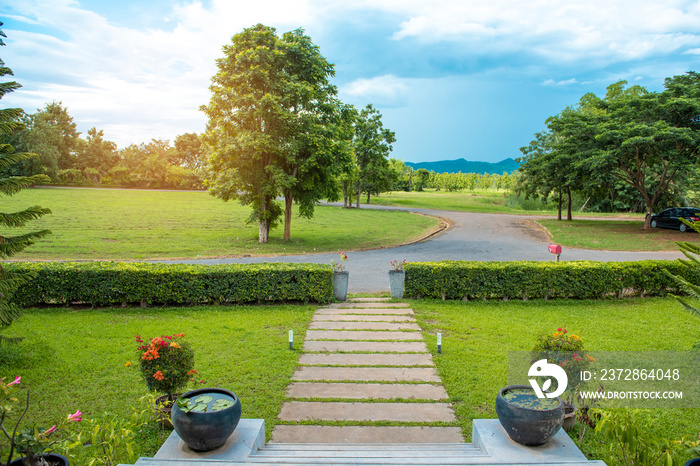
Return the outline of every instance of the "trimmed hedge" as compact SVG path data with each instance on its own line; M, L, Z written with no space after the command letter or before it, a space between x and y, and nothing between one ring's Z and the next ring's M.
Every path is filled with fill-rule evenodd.
M531 261L509 262L446 261L436 262L410 263L405 266L406 274L404 296L415 298L432 298L469 300L474 299L508 299L563 298L594 299L612 296L663 296L668 293L684 294L675 282L663 272L664 268L674 275L683 276L693 283L700 283L700 276L697 271L677 261L652 261L617 262L568 261L564 262L539 262Z
M35 279L22 287L15 295L15 302L24 307L52 304L69 304L86 303L96 306L109 306L139 303L143 305L270 302L291 301L326 303L333 301L333 271L329 265L272 263L254 264L199 265L177 264L106 262L53 262L49 263L15 263L5 266L15 272L33 272L37 274Z

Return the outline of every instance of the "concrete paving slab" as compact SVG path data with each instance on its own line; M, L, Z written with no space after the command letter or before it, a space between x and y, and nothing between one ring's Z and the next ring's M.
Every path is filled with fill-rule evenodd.
M306 333L306 341L317 340L335 340L358 341L368 340L391 341L420 341L424 338L420 332L408 331L336 331L308 330Z
M451 405L446 403L373 403L351 402L316 402L292 401L284 404L279 415L279 419L285 421L304 421L308 420L317 421L386 421L409 422L454 422L455 418Z
M323 315L315 314L311 320L315 322L339 322L346 321L369 322L416 322L414 317L407 315L371 315L349 314Z
M272 433L271 442L284 443L359 443L370 444L393 443L460 443L464 442L460 429L456 427L404 427L398 426L386 427L364 426L312 426L302 425L298 426L284 425L277 425Z
M321 308L316 311L316 315L370 315L368 314L377 315L414 315L413 310L409 308L385 308L363 309L351 309Z
M287 398L331 398L354 399L358 400L365 399L379 400L384 399L400 399L445 400L449 397L441 385L425 384L409 384L339 383L293 382L287 389Z
M435 368L406 368L400 367L396 368L378 367L328 367L304 366L296 369L291 379L299 381L310 380L322 381L324 380L343 381L380 381L403 382L407 381L440 382L440 379Z
M379 298L370 297L366 298L352 298L348 299L348 302L354 303L355 302L385 302L390 300L391 298L386 297L382 298Z
M307 353L301 355L297 364L304 365L329 366L434 366L432 356L426 353L418 354L409 353L399 354L366 353L356 354L341 353L335 354L327 354Z
M428 353L427 345L423 342L404 342L372 341L305 341L302 348L306 352L372 352L376 353L380 352L389 353Z
M396 303L382 302L376 303L368 302L364 303L346 302L341 303L333 303L328 306L334 308L382 308L380 307L389 308L409 308L411 304L398 302Z
M420 331L421 329L416 323L408 322L403 323L383 322L312 322L308 328L312 329L339 330L387 330L391 331L400 330L409 330Z

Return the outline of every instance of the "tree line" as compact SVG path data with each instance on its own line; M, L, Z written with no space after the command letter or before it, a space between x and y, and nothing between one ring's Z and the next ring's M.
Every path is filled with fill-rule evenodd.
M586 199L591 209L605 211L636 210L645 212L645 229L650 228L650 217L655 210L668 206L686 204L685 194L697 189L698 151L700 147L700 73L690 72L665 79L663 92L650 92L640 86L628 86L625 80L609 85L603 98L590 93L583 96L577 104L546 120L547 130L537 134L527 147L520 148L523 155L515 189L525 195L546 197L554 194L558 199L558 219L562 218L563 203L566 203L567 219L571 220L572 195L577 193Z

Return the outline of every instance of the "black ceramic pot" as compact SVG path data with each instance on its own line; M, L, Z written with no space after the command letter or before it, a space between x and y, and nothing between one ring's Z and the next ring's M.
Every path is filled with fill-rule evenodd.
M557 397L558 405L550 409L535 409L519 406L506 400L503 395L510 390L519 389L525 389L534 392L531 386L525 385L512 385L501 389L496 400L496 411L500 422L506 432L513 441L526 446L537 446L546 443L560 430L564 421L564 405L561 399Z
M696 459L692 459L686 462L684 466L700 466L700 458L694 458Z
M49 464L51 466L69 466L69 462L66 457L59 454L52 453L48 454L41 455ZM22 459L18 459L11 462L9 466L23 466Z
M173 405L171 418L174 429L185 443L194 451L210 451L222 446L233 432L240 421L242 410L240 400L235 394L228 390L220 388L202 388L185 393L181 398L195 398L200 395L215 394L222 394L234 399L234 404L222 410L213 412L183 412L176 403Z

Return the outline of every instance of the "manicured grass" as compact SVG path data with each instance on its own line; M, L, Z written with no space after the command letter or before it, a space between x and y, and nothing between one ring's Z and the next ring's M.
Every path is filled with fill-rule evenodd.
M553 242L564 246L587 249L639 251L657 251L678 250L677 241L696 241L700 240L698 233L682 233L678 230L664 229L658 229L643 230L643 221L583 220L564 221L550 220L538 220L552 235Z
M315 307L296 305L260 306L104 309L99 310L43 309L25 310L23 316L3 333L7 336L24 336L25 340L18 346L0 348L0 375L7 381L22 375L22 386L31 388L31 406L26 419L49 427L59 417L80 409L86 417L94 417L108 412L127 417L147 390L139 372L134 335L139 333L144 339L184 332L195 353L195 366L205 386L228 388L241 398L244 418L265 418L267 437L274 426L300 352L301 344ZM153 456L162 442L153 429L138 439L137 456ZM297 344L293 352L288 349L288 330L293 330Z
M505 206L505 201L508 193L501 191L446 192L428 190L421 192L412 192L396 191L382 194L371 199L371 203L382 205L430 209L485 213L516 213L514 209ZM550 213L545 211L527 211L531 214L545 214ZM525 213L521 209L517 213Z
M297 254L356 250L382 247L404 243L432 231L439 223L437 219L406 213L318 206L312 219L299 218L295 210L292 222L292 239L288 242L282 241L283 231L281 226L271 231L269 242L264 245L258 244L258 229L256 224L245 224L251 209L234 202L225 203L203 192L49 188L25 190L11 198L3 198L2 212L17 211L36 204L52 209L53 214L30 223L29 230L48 228L54 233L14 257L23 260L110 259L116 260L213 257L224 256Z
M445 386L453 404L461 427L470 436L472 418L496 418L495 399L499 390L507 384L508 351L531 351L539 332L551 332L562 325L583 338L585 349L592 351L688 351L700 337L698 318L684 311L675 300L658 298L611 301L534 301L448 302L427 300L413 301L412 305ZM662 438L678 439L685 435L697 435L700 422L700 409L654 409L658 433ZM599 459L607 442L594 433L588 436L582 450L593 459ZM436 332L442 333L442 354L436 354Z
M547 208L526 210L519 206L510 206L508 200L510 195L508 191L481 190L458 192L451 192L437 191L428 189L422 192L412 192L396 191L382 194L372 198L371 203L383 205L430 209L483 213L496 213L545 216L556 217L558 211L554 208ZM617 213L573 212L573 218L593 217L635 219L643 220L643 216L639 214ZM538 201L530 200L528 204L537 207ZM567 212L563 212L564 217Z

